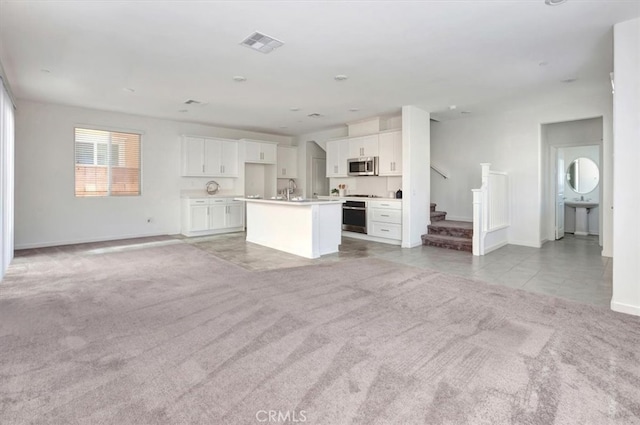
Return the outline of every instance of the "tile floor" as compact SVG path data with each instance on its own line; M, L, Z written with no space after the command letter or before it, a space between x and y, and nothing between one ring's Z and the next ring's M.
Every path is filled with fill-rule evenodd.
M468 253L427 246L405 249L395 246L344 237L339 253L327 255L315 260L311 260L246 242L244 233L229 234L183 239L184 241L249 270L264 270L302 266L324 262L332 262L365 257L376 257L416 267L434 269L485 281L491 284L499 284L609 308L612 292L612 258L602 257L597 236L575 236L568 233L563 240L548 242L540 249L509 245L479 258Z
M220 235L188 238L181 236L164 236L16 251L16 255L9 272L18 273L31 262L68 255L100 253L133 249L141 249L159 244L176 243L188 243L244 268L255 271L304 266L324 262L336 262L355 258L376 257L420 268L428 268L484 281L491 284L498 284L609 308L612 291L612 259L601 255L597 236L575 236L568 233L564 239L547 243L540 249L509 245L482 257L476 257L469 253L427 246L405 249L395 246L344 237L339 253L327 255L315 260L308 259L246 242L244 232Z

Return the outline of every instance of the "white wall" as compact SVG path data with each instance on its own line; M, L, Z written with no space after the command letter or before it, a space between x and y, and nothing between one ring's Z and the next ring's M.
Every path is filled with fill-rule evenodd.
M428 112L414 106L402 106L402 153L403 173L402 177L403 207L402 248L408 248L418 246L422 244L421 236L427 233L427 227L430 223L429 209L430 193L430 176L429 172L430 156L430 116Z
M180 178L181 155L180 150L181 134L187 134L236 139L247 138L291 144L291 138L287 137L102 111L25 101L19 101L16 116L16 157L15 242L16 248L36 247L149 235L178 233L180 226L180 192L186 189L204 190L204 184L209 178ZM136 197L75 198L74 193L74 126L83 124L101 128L142 131L142 196ZM234 185L233 179L218 179L226 189ZM147 218L152 218L151 223L147 223Z
M611 304L612 310L640 315L640 227L638 219L640 208L640 188L637 170L640 159L640 18L614 25L614 60L615 84L614 107L614 128L615 140L614 177L616 184L614 190L614 235L613 294Z
M607 95L594 95L568 98L559 93L550 97L532 98L527 107L496 114L476 116L431 124L431 148L432 162L446 169L451 174L448 180L432 175L431 200L438 205L438 210L447 211L447 219L472 220L472 200L471 189L479 188L481 184L480 163L487 162L492 164L491 169L509 172L512 204L511 224L508 243L536 247L540 247L546 237L547 230L543 226L543 218L553 213L547 204L544 180L546 173L542 152L541 131L542 124L603 116L604 130L603 149L605 153L603 168L607 168L607 160L611 162L611 155L607 156L607 149L611 143L611 97ZM611 208L611 203L607 196L607 186L611 190L612 181L604 170L602 209ZM611 239L612 220L610 214L604 218L603 228L609 231L608 239L605 231L604 245Z
M6 271L13 257L14 251L14 140L14 107L8 91L4 86L4 74L0 66L0 281L4 276Z

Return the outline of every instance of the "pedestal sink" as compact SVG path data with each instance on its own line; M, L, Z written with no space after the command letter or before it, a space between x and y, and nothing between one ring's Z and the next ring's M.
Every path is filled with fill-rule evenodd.
M575 208L575 235L588 235L588 220L587 215L589 210L600 205L596 202L588 201L565 201L565 205Z

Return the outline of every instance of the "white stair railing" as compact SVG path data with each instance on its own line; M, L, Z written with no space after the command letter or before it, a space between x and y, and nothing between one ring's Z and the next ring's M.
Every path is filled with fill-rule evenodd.
M473 255L484 255L508 243L508 228L510 224L510 210L509 181L507 173L490 169L490 163L482 163L482 185L480 189L473 189Z

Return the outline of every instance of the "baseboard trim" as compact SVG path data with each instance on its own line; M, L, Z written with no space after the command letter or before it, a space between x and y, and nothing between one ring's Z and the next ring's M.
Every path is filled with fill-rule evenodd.
M496 244L490 247L485 247L485 255L489 253L505 246L509 244L509 243L505 241Z
M127 235L121 235L103 238L95 238L79 239L56 241L21 244L15 245L14 249L17 250L52 247L59 246L80 244L87 243L110 241L126 239L161 236L169 235L171 233L161 232L159 233L133 234Z
M541 248L541 246L542 246L540 242L535 243L520 241L516 241L510 240L506 243L513 245L516 245L529 247L536 248Z
M618 312L636 316L640 316L640 306L636 306L617 302L611 301L611 305L610 303L611 310Z

